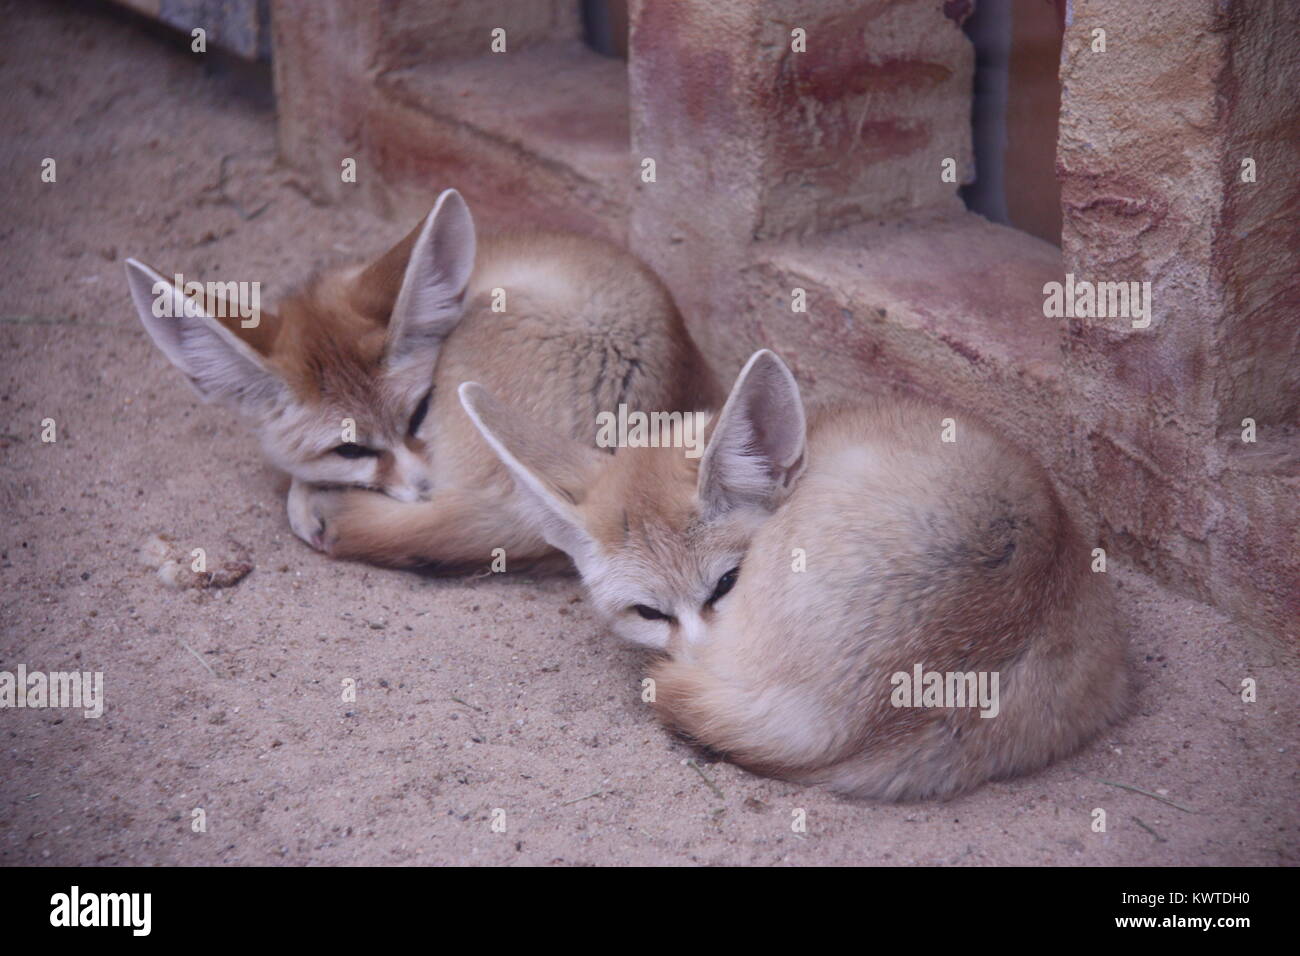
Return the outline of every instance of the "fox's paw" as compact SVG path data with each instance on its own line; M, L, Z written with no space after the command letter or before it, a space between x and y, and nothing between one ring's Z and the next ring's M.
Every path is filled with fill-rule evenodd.
M335 539L331 526L333 518L342 504L343 494L341 490L321 488L295 479L290 488L287 501L288 517L293 533L317 550L328 554L332 550Z

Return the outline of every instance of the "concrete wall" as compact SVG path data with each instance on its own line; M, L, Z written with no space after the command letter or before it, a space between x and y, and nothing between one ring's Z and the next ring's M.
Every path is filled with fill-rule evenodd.
M276 0L273 7L274 67L279 116L279 148L283 160L301 173L304 186L325 201L364 201L390 217L414 223L443 188L454 184L478 210L515 219L531 219L624 240L630 187L625 65L583 48L577 4L561 0L531 3L392 0L382 5L339 0ZM357 160L356 183L343 182L339 165L346 156ZM492 29L506 29L507 53L490 52Z

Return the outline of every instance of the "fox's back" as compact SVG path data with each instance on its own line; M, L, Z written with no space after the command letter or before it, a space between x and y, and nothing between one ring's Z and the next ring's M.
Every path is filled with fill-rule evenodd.
M479 258L465 295L466 313L441 353L436 373L436 392L451 396L462 381L478 381L553 431L591 443L595 440L597 411L615 411L619 404L650 411L688 408L713 399L713 380L690 339L669 293L654 275L633 256L611 244L572 234L521 231L488 238L480 243ZM480 448L479 439L455 402L449 401L438 408L444 445ZM443 460L458 468L487 469L498 479L501 472L490 454L455 457L455 447Z
M841 789L893 797L957 791L977 778L954 767L975 760L980 779L1013 769L1017 760L1038 764L1069 749L1122 706L1121 643L1100 583L1088 571L1089 556L1040 467L978 424L956 415L954 441L941 440L948 413L922 403L883 401L868 406L827 410L809 421L807 468L788 501L758 530L747 553L734 598L719 614L709 643L686 657L710 678L696 688L695 702L710 702L694 715L709 725L691 731L758 769L830 782ZM1001 671L1007 704L1001 717L987 721L971 711L900 709L891 704L891 676L918 666L929 672ZM1063 725L1026 747L1030 723L1056 720ZM1092 695L1093 716L1071 712L1081 693ZM1076 694L1071 700L1036 709L1057 691ZM1079 687L1042 687L1074 679Z

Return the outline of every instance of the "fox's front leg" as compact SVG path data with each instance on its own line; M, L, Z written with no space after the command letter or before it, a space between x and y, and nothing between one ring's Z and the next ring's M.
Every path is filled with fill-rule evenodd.
M295 535L315 549L322 551L326 550L324 535L325 530L324 509L330 503L323 490L293 477L286 502L288 520Z
M506 494L453 488L436 491L428 502L400 502L381 493L358 489L325 489L294 480L288 496L288 515L294 533L315 548L335 557L397 567L444 565L459 567L486 566L493 562L495 549L504 549L508 568L515 562L531 562L554 553L541 536L521 521Z

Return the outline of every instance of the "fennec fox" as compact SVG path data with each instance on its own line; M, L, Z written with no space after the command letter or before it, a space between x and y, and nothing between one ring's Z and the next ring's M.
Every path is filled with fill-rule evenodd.
M511 567L555 554L519 515L512 481L462 412L453 392L467 378L482 381L552 429L594 445L596 411L619 405L674 407L710 393L711 381L666 290L638 260L608 244L572 235L520 232L477 241L473 220L461 195L447 189L424 222L371 265L324 274L248 329L234 304L207 293L190 296L135 259L128 262L128 282L141 319L158 347L187 377L202 398L227 404L251 420L268 460L294 477L289 497L290 523L300 537L329 554L393 565L485 566L500 547Z
M525 491L548 540L571 554L598 609L625 638L667 653L652 669L658 711L668 723L746 768L855 795L894 800L947 797L989 780L1033 770L1070 753L1122 714L1128 697L1124 645L1102 576L1090 572L1091 549L1076 533L1042 470L973 422L958 419L955 443L941 442L943 413L918 402L883 401L820 411L808 423L792 373L772 352L760 351L749 360L710 430L703 454L694 460L673 449L624 448L610 459L526 424L477 383L461 386L465 408ZM974 708L951 691L977 691L994 693ZM912 683L927 687L912 700Z

